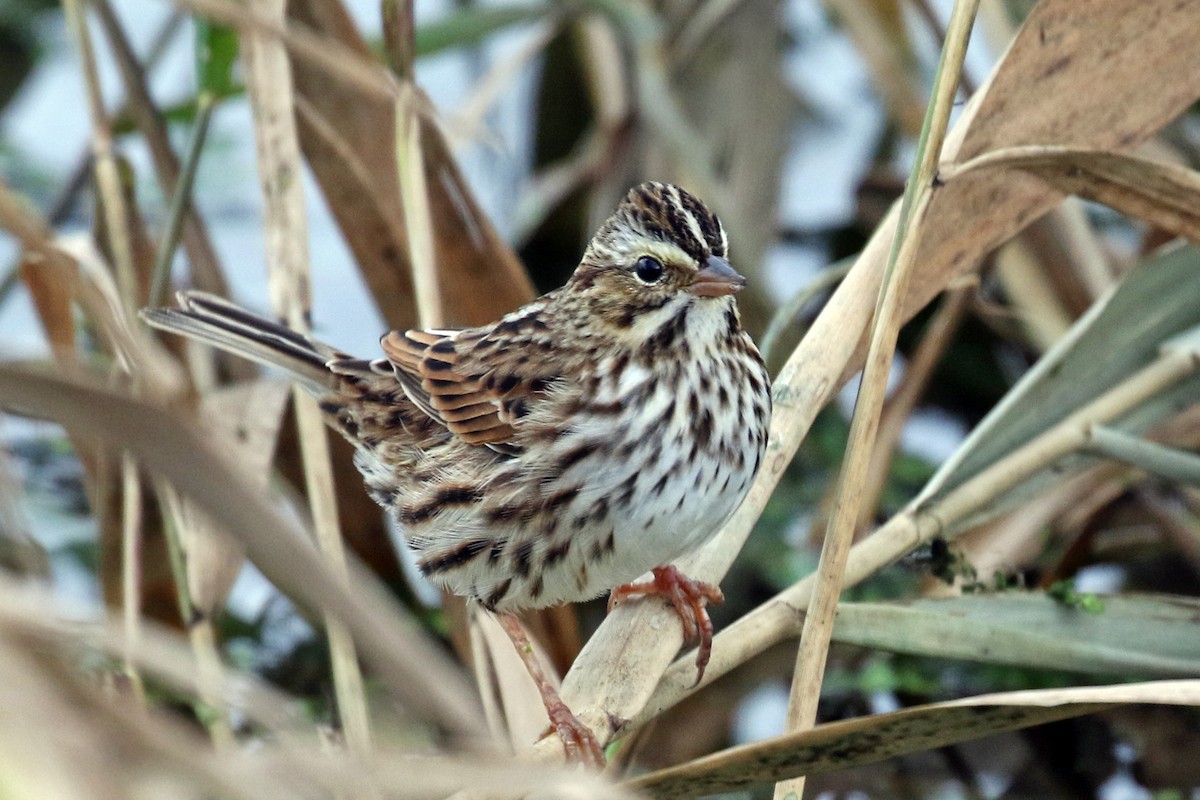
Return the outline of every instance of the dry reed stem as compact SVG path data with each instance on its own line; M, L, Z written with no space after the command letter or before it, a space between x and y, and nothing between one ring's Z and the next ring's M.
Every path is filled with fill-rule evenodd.
M888 477L892 460L899 447L905 424L926 390L935 370L952 341L977 289L977 283L973 280L967 284L950 289L944 296L942 303L926 328L913 356L907 363L901 382L882 409L876 442L872 452L868 478L862 494L856 531L860 533L869 529L875 517Z
M1081 141L1095 147L1134 146L1188 106L1195 97L1195 86L1182 81L1161 92L1145 92L1146 81L1165 73L1200 77L1200 58L1188 42L1172 0L1123 0L1085 14L1070 0L1042 0L986 84L971 101L947 139L947 155L968 156L1033 137ZM865 329L898 215L894 211L881 224L859 260L783 368L774 386L775 410L762 470L740 508L713 541L678 565L687 575L716 582L728 569L816 415L860 360L860 342L847 332ZM564 681L563 698L605 742L629 725L644 721L687 694L695 673L686 656L670 665L682 639L669 611L648 602L618 607L589 641ZM1059 195L1029 182L991 179L979 174L969 183L944 185L932 201L936 210L917 257L923 268L913 279L905 307L906 317L978 263L978 259L1057 202ZM901 540L916 546L921 540L910 517L896 517L886 539L869 538L853 550L848 565L857 580L908 551L893 549ZM796 607L788 606L766 621L760 614L734 624L770 640L772 628L789 629ZM713 662L742 663L758 650L721 651L725 642L739 641L718 635ZM1115 52L1104 45L1119 31L1137 49ZM552 746L538 746L538 758L561 758ZM1058 49L1045 47L1046 37L1065 44ZM1199 8L1189 10L1188 21L1200 22ZM1124 110L1117 119L1110 113L1115 102ZM812 584L806 578L799 591L811 592ZM1056 72L1040 79L1053 64ZM660 674L664 684L653 690Z
M137 281L134 263L133 249L128 222L129 217L124 198L108 117L105 111L96 63L82 0L65 0L64 5L68 23L78 46L91 126L94 174L99 195L97 199L104 220L110 254L114 264L121 300L130 317L137 305Z
M264 195L268 269L274 311L294 330L307 334L311 328L311 274L308 252L308 235L303 187L299 177L303 170L293 111L291 71L287 51L278 39L255 32L244 39L244 57L247 64L247 86L255 118L255 135L260 177ZM349 579L338 517L327 433L316 399L297 386L293 396L307 493L317 544L335 576L344 581ZM337 618L325 614L337 706L347 744L352 752L363 754L371 750L371 731L364 686L353 637ZM257 3L258 13L282 29L285 17L285 1Z
M927 190L918 192L908 225L897 229L906 231L895 260L895 269L890 281L885 273L869 352L852 419L847 448L817 570L817 576L804 626L790 694L786 729L790 732L805 731L814 725L838 597L842 589L846 561L860 514L859 505L869 474L871 449L874 442L901 318L899 306L930 196ZM800 778L775 786L775 800L803 797L804 781ZM910 181L915 185L925 176L916 171Z
M98 194L96 199L103 217L109 252L114 264L120 305L128 318L138 304L139 295L129 211L126 205L108 117L105 108L83 0L64 0L64 10L78 49L90 120L94 172ZM141 576L142 500L141 483L136 464L125 452L119 460L121 505L120 536L120 580L123 623L130 648L136 647L141 621ZM124 669L137 702L144 705L145 699L142 681L127 650L124 662Z
M459 669L421 630L365 570L350 563L351 581L337 578L312 546L306 533L249 487L253 483L244 466L217 453L209 438L187 419L113 387L98 384L94 377L58 369L8 363L0 365L0 405L61 423L69 429L84 424L95 439L128 448L146 468L162 475L245 545L247 553L264 575L309 612L324 610L336 616L351 631L363 653L377 668L380 678L410 711L437 722L461 741L478 744L480 710Z
M817 580L805 619L789 701L787 729L790 733L814 727L830 641L849 550L853 543L871 470L871 452L875 442L899 329L904 320L903 304L934 185L934 181L978 0L961 0L955 4L917 154L901 208L901 217L889 262L882 278L867 358L852 420L833 510L817 569ZM805 780L801 777L776 785L775 800L803 796Z
M1115 419L1197 372L1197 354L1173 348L1120 384L940 498L926 502L916 501L850 550L842 589L858 584L880 568L935 537L953 539L968 524L980 523L1000 496L1064 456L1080 451L1088 444L1092 426ZM811 574L734 623L715 638L712 659L700 687L690 687L695 668L684 658L673 664L635 724L646 721L764 649L794 634L797 621L807 609L815 579Z
M400 84L395 104L395 151L401 199L419 321L423 327L436 328L444 325L445 313L438 277L432 218L430 211L427 180L422 142L422 116L427 113L428 101L416 86L409 81Z
M415 79L414 63L416 56L416 30L413 0L382 0L381 10L385 56L389 67L400 80L410 82Z
M126 452L120 460L121 482L121 600L122 604L121 613L126 643L126 648L123 657L123 670L130 681L137 703L145 704L144 686L132 654L138 648L141 626L142 572L141 568L142 546L142 487L136 464Z
M164 197L176 196L181 178L180 162L171 145L166 121L155 105L148 89L145 71L139 63L127 38L108 0L91 0L110 45L112 54L124 85L127 108L143 138L151 157L157 182ZM203 220L188 202L183 208L182 239L195 287L226 296L228 290L221 265Z

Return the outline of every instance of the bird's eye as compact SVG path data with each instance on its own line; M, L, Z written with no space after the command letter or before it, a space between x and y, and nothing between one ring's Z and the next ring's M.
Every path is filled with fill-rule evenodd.
M637 261L635 267L635 273L638 279L646 284L652 284L658 282L662 277L664 272L664 268L661 262L655 258L650 256L642 256Z

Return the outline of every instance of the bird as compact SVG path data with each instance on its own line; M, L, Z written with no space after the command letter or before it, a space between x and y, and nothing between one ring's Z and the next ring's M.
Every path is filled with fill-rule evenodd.
M327 423L355 446L355 462L372 497L396 519L423 575L444 590L469 598L496 615L532 674L569 758L602 767L604 757L592 732L573 717L538 665L515 613L610 595L610 607L637 597L660 594L678 611L687 640L698 641L697 684L709 659L713 630L705 605L722 601L719 588L684 576L672 563L707 542L734 513L751 486L766 451L771 405L769 375L758 350L741 323L734 296L747 282L729 262L728 237L719 219L700 199L674 184L649 182L633 187L595 234L566 284L487 325L390 331L380 339L381 357L359 359L215 296L191 290L178 294L179 307L143 309L146 323L284 370L316 395Z

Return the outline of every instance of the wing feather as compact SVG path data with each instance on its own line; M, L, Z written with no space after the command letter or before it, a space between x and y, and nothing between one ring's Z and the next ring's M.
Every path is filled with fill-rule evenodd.
M529 342L522 332L544 331L545 327L534 309L525 316L510 315L495 326L457 331L431 330L393 331L381 339L381 346L403 389L413 402L432 418L468 443L488 445L509 453L519 420L531 397L544 394L553 378L530 368L528 360L513 360L511 350ZM538 365L546 367L544 351Z

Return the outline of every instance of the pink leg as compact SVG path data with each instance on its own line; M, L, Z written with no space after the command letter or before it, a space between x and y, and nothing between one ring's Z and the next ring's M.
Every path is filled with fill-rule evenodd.
M496 618L512 642L538 689L552 726L561 740L568 760L601 771L606 764L604 753L592 731L575 717L559 696L554 686L546 674L518 618L513 613L497 613Z
M689 578L672 565L652 569L653 578L646 582L625 584L616 588L611 592L608 604L609 611L626 599L654 595L663 596L670 602L681 621L686 642L698 642L696 685L700 683L711 656L713 625L705 607L705 603L720 604L725 598L717 586Z

